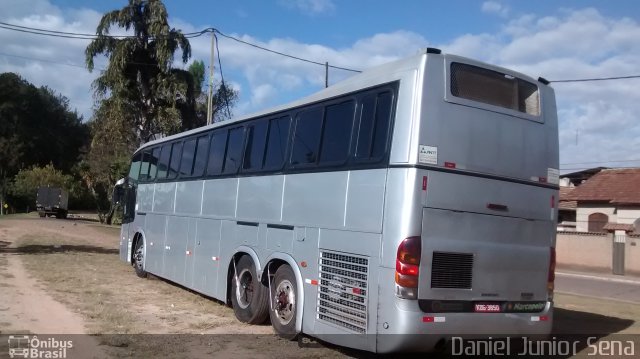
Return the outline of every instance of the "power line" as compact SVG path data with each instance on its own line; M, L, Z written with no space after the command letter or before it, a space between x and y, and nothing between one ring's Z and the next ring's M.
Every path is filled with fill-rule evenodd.
M94 40L100 36L104 36L117 39L132 38L138 37L135 35L102 35L59 31L36 28L0 22L0 28L13 31L53 37L88 40ZM289 58L325 67L327 64L322 62L312 60L270 49L266 47L252 43L230 35L228 35L215 28L207 28L200 31L191 32L181 34L187 38L195 38L203 35L209 32L216 33L225 38L268 52ZM572 79L550 80L549 83L565 83L586 82L615 80L634 79L640 78L640 75L630 75L626 76L617 76L593 78ZM332 65L327 66L330 68L357 73L361 73L361 70Z
M560 83L581 82L603 81L611 80L632 79L640 78L640 75L631 75L627 76L621 76L609 77L595 78L575 79L555 80L551 80L548 82L555 83Z
M0 56L10 57L24 59L28 60L54 64L80 68L86 68L85 66L76 64L60 62L51 60L44 59L40 59L31 57L16 55L4 53L0 53ZM99 71L100 70L104 71L104 69L100 67Z
M100 35L96 34L80 33L51 30L30 27L1 22L0 23L0 27L9 30L24 32L40 35L55 36L68 38L89 39L97 39ZM111 35L105 34L101 36L120 39L127 38L136 38L136 35ZM182 34L186 37L192 38L203 35L207 30L200 31Z
M249 46L262 50L283 56L301 61L318 65L325 67L327 63L323 63L303 58L291 55L264 47L259 45L248 42L243 40L223 33L216 29L213 29L214 32L224 37ZM330 68L359 73L363 72L360 70L353 69L342 67L337 66L329 65Z

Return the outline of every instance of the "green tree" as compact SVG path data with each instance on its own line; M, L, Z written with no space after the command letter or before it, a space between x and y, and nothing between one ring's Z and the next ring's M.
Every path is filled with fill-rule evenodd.
M196 127L202 126L206 124L207 116L207 101L208 93L205 89L204 83L205 79L205 66L203 60L196 60L189 66L188 70L191 74L194 80L195 110L195 117ZM238 92L221 83L214 84L214 93L212 101L212 114L213 122L223 121L229 119L232 115L231 108L233 108L238 98Z
M12 178L22 169L35 165L42 166L51 163L57 168L68 173L72 169L88 142L89 129L82 121L82 117L70 109L69 102L65 97L46 87L37 88L14 73L1 73L0 78L0 209L8 198Z
M181 50L181 61L186 64L191 55L190 43L181 31L169 27L168 14L161 0L130 0L124 8L106 13L102 18L96 29L97 38L90 43L85 51L87 68L91 71L95 68L94 59L99 55L106 55L109 59L107 67L98 77L93 84L99 107L103 105L102 100L109 98L114 100L106 104L110 113L118 112L117 117L125 121L127 126L134 131L137 146L152 139L155 135L176 133L182 128L180 107L186 109L193 107L194 95L193 78L188 71L172 68L175 51ZM112 25L127 29L134 36L123 38L115 38L108 35Z
M31 204L31 208L35 207L37 189L40 187L57 187L62 188L69 192L74 186L74 180L72 176L64 174L62 171L56 169L51 163L43 167L34 166L28 169L23 169L18 172L13 181L11 189L12 194L17 198L22 200L27 203Z
M186 63L192 53L188 39L180 31L169 27L168 14L161 0L130 0L124 8L106 13L101 19L96 30L97 38L90 43L85 51L86 64L90 71L94 69L94 59L101 54L109 58L107 68L98 76L93 85L97 102L91 126L93 137L90 150L80 167L84 179L96 199L102 217L109 223L114 209L106 206L117 177L126 173L125 168L134 149L158 135L170 135L183 129L196 127L195 114L194 81L192 75L186 70L173 68L174 54L179 51L182 62ZM134 36L122 38L110 37L109 32L112 26L122 27Z

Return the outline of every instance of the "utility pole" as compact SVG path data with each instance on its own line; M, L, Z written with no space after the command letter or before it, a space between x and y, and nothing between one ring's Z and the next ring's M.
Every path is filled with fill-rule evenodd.
M325 62L325 88L329 87L328 86L329 72L329 63L327 62Z
M215 34L213 31L211 34L211 49L210 66L208 94L207 111L207 125L212 124L213 98L213 82L215 58Z

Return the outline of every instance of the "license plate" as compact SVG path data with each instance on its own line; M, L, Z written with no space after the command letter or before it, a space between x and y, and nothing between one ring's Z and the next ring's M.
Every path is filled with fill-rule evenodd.
M485 303L476 303L474 306L474 311L480 313L492 313L501 312L501 305L499 304Z

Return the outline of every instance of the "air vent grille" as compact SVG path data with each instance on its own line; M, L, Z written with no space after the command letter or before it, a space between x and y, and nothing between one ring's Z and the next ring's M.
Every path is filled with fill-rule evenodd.
M322 250L320 251L319 267L318 300L317 307L318 319L344 328L351 332L358 333L366 333L367 321L368 287L367 283L368 275L368 258Z
M431 288L464 289L471 289L472 285L473 263L473 254L442 252L433 252L433 256L431 278Z

